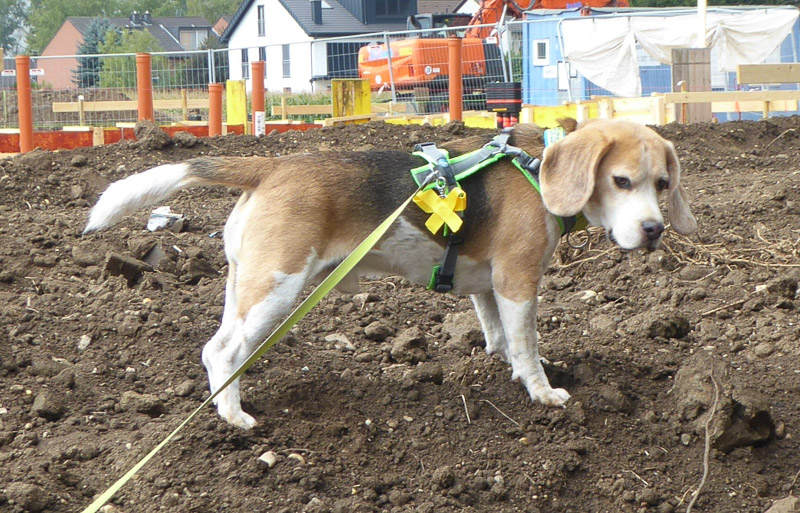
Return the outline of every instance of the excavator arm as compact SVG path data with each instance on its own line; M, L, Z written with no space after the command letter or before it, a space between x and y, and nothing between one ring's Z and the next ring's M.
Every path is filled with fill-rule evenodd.
M481 0L479 9L476 12L469 24L470 28L467 30L466 37L485 38L489 36L493 30L492 27L481 27L480 25L496 24L504 15L504 9L506 14L516 18L521 18L524 12L528 10L533 9L538 0Z

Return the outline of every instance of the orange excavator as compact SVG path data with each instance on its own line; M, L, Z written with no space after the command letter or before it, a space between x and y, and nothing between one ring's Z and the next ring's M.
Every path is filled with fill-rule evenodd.
M487 82L504 81L504 65L498 39L495 35L496 25L507 17L521 19L525 11L536 9L564 9L574 7L628 7L628 0L514 0L481 0L479 8L474 15L453 13L443 14L419 14L408 18L407 27L409 31L420 31L418 36L392 41L387 49L387 44L375 44L364 46L359 50L358 59L359 76L369 80L372 90L386 90L393 83L396 90L403 91L424 90L432 96L446 96L448 77L448 47L443 38L454 35L462 36L462 73L464 88L465 108L483 108L484 92ZM464 27L454 33L452 27Z

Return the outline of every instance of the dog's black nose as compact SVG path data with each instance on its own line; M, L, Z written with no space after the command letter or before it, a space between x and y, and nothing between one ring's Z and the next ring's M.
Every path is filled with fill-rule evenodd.
M664 231L664 227L663 223L659 222L651 221L643 221L642 224L642 228L646 235L649 240L655 240L659 238Z

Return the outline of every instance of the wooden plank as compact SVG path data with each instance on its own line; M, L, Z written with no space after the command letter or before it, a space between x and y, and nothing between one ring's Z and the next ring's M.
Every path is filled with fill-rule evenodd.
M330 118L322 120L322 125L326 127L333 126L338 123L344 123L356 121L369 121L375 119L375 114L369 113L371 114L364 114L347 116L337 117Z
M737 65L737 83L742 84L760 84L783 83L795 83L800 82L800 64L794 63L789 63L785 64L761 64Z
M104 131L103 127L93 127L93 146L99 146L105 144L104 137Z
M728 92L684 92L666 93L663 95L666 103L703 103L733 101L796 101L800 100L800 91L732 91Z
M761 112L763 109L763 101L744 101L740 102L712 102L712 111L716 113L754 112ZM770 112L786 112L798 110L798 101L768 101Z
M52 108L54 113L70 113L81 112L81 104L84 112L136 111L138 107L137 101L131 100L123 100L119 101L95 101L73 102L54 102ZM153 100L154 110L182 110L184 106L183 100L178 99ZM185 104L187 108L196 109L208 109L208 99L187 99Z
M287 116L292 115L332 115L333 111L332 105L329 104L325 105L287 105L285 111ZM271 115L284 117L284 110L283 106L277 105L273 105L271 108Z

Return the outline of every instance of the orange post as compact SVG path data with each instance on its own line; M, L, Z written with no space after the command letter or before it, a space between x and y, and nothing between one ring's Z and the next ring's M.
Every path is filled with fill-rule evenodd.
M255 135L260 135L257 126L257 112L262 112L261 116L264 116L265 106L265 93L264 89L265 63L264 61L254 61L251 66L252 68L252 100L253 122L253 129L252 133Z
M137 82L138 110L138 120L149 120L154 122L153 97L152 85L151 62L151 55L146 53L136 53Z
M16 69L18 101L18 118L20 134L20 152L23 153L33 150L33 123L31 93L30 66L30 57L26 55L16 56Z
M217 136L222 134L222 93L223 85L220 83L209 84L209 136Z
M450 121L462 121L462 69L461 65L462 55L462 39L458 37L451 37L447 39L448 43L448 59L449 81L449 101Z

